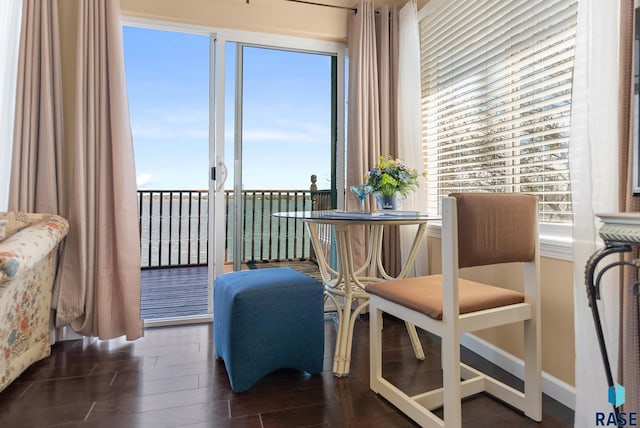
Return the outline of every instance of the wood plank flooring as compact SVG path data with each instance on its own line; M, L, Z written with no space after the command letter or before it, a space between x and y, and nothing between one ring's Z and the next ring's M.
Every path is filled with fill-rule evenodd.
M120 339L105 341L86 339L55 344L50 357L35 364L0 394L0 427L23 428L35 427L130 428L213 427L254 428L301 427L338 427L397 428L417 426L387 402L368 389L368 317L363 315L356 323L351 375L346 378L335 378L330 371L335 337L335 323L327 317L325 324L325 355L324 372L314 376L291 370L279 370L263 378L249 391L235 394L231 391L223 361L215 359L211 324L148 328L144 338L130 342ZM442 382L439 367L439 339L421 331L420 336L428 359L421 362L415 359L403 324L392 318L386 318L384 333L384 373L411 391L421 384ZM463 403L464 426L473 428L516 427L556 428L573 426L573 411L545 396L543 406L543 423L535 423L508 407L484 395L476 395ZM516 386L519 382L466 349L462 354L465 361L479 367L487 367Z
M141 271L141 319L146 320L207 315L208 311L208 275L206 266L198 266L196 267L184 267L153 269L145 269ZM259 269L279 267L290 267L320 280L320 274L316 264L307 260L297 261L265 262L260 261L244 265L242 269Z
M208 281L207 266L202 267L188 267L153 269L146 269L141 271L141 316L143 320L204 315L208 314Z

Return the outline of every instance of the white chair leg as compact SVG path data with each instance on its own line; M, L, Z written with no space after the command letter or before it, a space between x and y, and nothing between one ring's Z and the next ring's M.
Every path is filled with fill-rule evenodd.
M378 384L382 376L382 327L383 329L382 312L378 309L370 306L370 312L369 316L370 324L369 328L370 342L370 387L372 391L379 393Z
M542 421L542 396L541 373L540 329L539 318L524 321L524 348L525 356L524 360L525 364L525 383L524 388L526 409L522 409L526 416L538 422Z
M444 416L444 425L448 428L461 428L462 424L461 405L460 365L460 353L459 336L456 334L443 334L442 339L441 354L443 373L443 385L445 385L443 392Z

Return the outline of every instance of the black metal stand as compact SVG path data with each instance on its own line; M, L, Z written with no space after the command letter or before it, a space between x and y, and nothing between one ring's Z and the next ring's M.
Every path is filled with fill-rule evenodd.
M612 268L629 266L637 271L640 267L638 260L630 261L625 261L622 256L625 253L631 252L633 248L640 246L640 214L625 214L615 213L613 214L597 214L604 223L599 232L600 236L605 241L605 247L595 252L589 259L585 268L585 282L589 304L592 312L597 336L609 387L613 387L615 383L608 356L598 308L596 301L600 299L600 285L603 275ZM601 268L597 267L607 256L619 254L619 260L605 264ZM613 403L613 411L616 417L616 422L619 427L620 421L619 416L620 410ZM631 287L633 293L638 297L639 287L638 282L634 282Z
M612 371L608 356L598 308L596 301L600 299L600 282L604 273L613 268L618 266L629 265L635 266L634 264L621 260L607 264L596 274L596 269L599 263L606 257L612 254L630 252L632 248L628 245L622 244L618 246L610 245L598 251L591 256L586 266L585 273L585 282L587 289L587 295L592 313L596 330L597 337L606 373L609 388L615 385ZM616 421L619 421L619 408L613 405L613 410L616 417Z

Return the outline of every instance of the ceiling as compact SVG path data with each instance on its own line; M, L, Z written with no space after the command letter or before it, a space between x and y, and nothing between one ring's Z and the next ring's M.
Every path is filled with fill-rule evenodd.
M307 3L315 3L313 4L332 6L344 8L351 8L355 9L357 7L361 0L286 0L289 1L299 1ZM402 6L409 0L374 0L374 5L377 7L384 5L391 5ZM420 0L418 3L421 4Z

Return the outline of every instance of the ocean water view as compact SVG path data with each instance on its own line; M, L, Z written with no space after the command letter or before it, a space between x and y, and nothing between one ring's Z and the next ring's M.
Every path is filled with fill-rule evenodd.
M208 248L208 231L209 223L208 212L209 196L207 191L138 190L138 197L142 267L201 265L207 264ZM276 218L271 215L276 212L312 210L313 198L328 199L329 191L311 192L307 190L249 190L243 192L242 207L242 262L306 259L311 256L311 247L309 237L301 220ZM231 191L225 191L225 210L226 230L224 244L225 262L233 262L234 242L233 220L235 216L235 194Z

